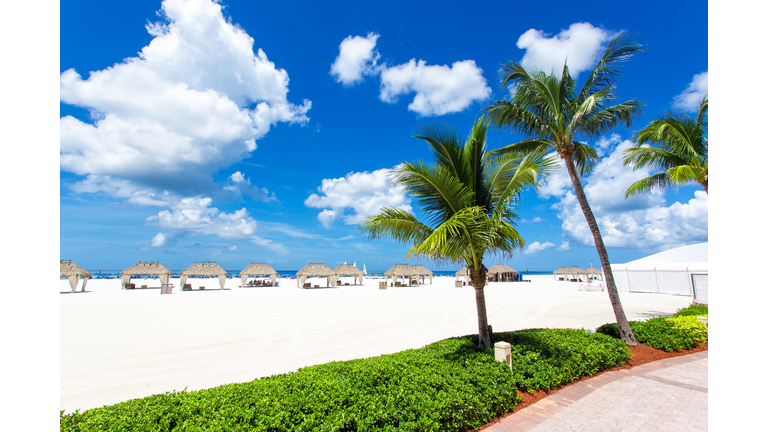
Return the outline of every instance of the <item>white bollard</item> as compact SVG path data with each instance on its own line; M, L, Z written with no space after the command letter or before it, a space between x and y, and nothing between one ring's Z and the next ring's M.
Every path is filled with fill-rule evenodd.
M508 364L512 371L511 352L511 345L506 342L498 342L494 344L495 350L495 359L498 361L504 362Z
M696 318L699 319L697 320L703 324L708 327L708 317L700 316Z

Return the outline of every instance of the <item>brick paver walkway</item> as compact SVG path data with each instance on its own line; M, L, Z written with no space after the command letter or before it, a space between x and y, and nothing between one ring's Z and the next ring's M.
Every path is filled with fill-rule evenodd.
M708 431L708 350L697 353L656 361L628 369L603 373L597 377L575 383L483 430L490 432L503 432L586 431L603 432L654 431L663 432Z

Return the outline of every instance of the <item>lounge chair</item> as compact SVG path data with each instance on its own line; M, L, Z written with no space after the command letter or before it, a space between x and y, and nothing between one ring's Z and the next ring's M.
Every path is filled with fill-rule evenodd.
M594 291L592 292L600 291L600 292L604 291L603 283L599 282L595 284L589 283L579 283L578 286L579 291Z

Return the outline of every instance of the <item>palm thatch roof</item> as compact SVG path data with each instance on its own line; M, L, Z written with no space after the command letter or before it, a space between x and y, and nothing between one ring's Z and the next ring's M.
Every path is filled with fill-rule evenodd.
M157 261L140 261L140 262L124 270L119 274L123 275L171 275L172 271L168 269Z
M331 269L323 263L310 263L304 267L296 273L296 277L303 276L311 277L320 276L329 276L336 275L335 271Z
M385 277L398 276L407 276L416 275L412 267L407 264L397 264L391 268L384 273Z
M574 266L569 269L569 273L568 274L576 275L577 274L588 274L584 269L578 266Z
M364 275L363 271L352 265L346 264L342 264L333 269L333 272L337 275Z
M92 273L84 269L70 260L60 260L60 277L67 277L71 276L76 275L82 278L88 278L92 277Z
M562 266L557 269L558 270L553 271L553 274L565 274L571 270L568 267Z
M466 266L457 271L456 273L456 277L463 276L468 276L468 269Z
M252 263L239 273L240 276L257 275L277 275L278 273L270 266L264 263Z
M508 266L504 264L497 264L488 269L487 273L490 274L497 274L514 273L518 273L517 271Z
M592 266L584 270L587 274L593 273L596 274L602 274L602 270L600 269L598 269Z
M416 275L425 275L432 276L433 272L430 270L421 265L415 265L411 267L413 268L412 269Z
M227 276L228 274L223 268L214 261L199 261L178 273L181 276L199 276L206 277Z

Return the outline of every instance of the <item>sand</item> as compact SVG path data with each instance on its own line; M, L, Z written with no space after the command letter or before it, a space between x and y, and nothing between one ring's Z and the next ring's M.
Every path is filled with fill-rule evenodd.
M60 281L61 335L60 409L73 412L170 391L197 390L293 371L302 367L334 361L370 357L420 347L445 338L477 333L477 319L474 290L470 287L455 288L453 277L436 277L433 284L378 290L379 279L367 278L363 286L311 289L299 289L295 280L281 279L279 287L239 287L240 279L229 279L223 291L215 279L190 279L194 291L180 292L178 279L170 279L175 287L172 295L161 295L159 280L131 280L138 286L148 284L148 289L121 290L119 280L90 280L84 293L71 294L67 280ZM533 282L490 283L485 289L489 322L496 332L545 327L592 329L615 320L607 292L579 292L576 283L554 281L553 276L525 276ZM619 293L627 318L633 320L671 314L691 304L693 297L662 294ZM312 279L313 284L325 285L324 280Z

